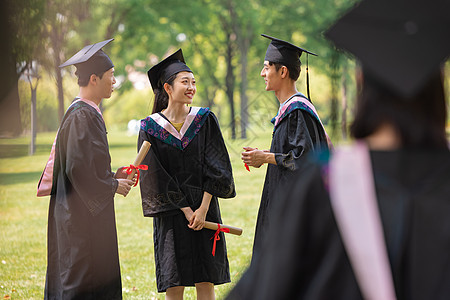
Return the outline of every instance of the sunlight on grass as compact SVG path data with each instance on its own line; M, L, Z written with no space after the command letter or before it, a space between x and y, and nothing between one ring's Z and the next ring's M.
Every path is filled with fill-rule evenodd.
M37 150L34 156L28 156L29 136L15 139L0 139L0 294L0 298L21 299L42 299L45 281L46 264L48 197L36 198L36 186L48 158L55 133L45 133L37 135ZM255 224L266 167L247 172L243 165L240 158L243 145L266 149L270 148L271 129L264 128L252 133L252 137L246 140L226 140L232 163L237 193L234 199L220 199L223 223L243 228L243 236L235 236L227 234L226 238L232 283L216 286L216 299L223 299L248 266L251 256ZM117 195L115 202L123 292L124 299L164 299L164 294L157 294L154 264L152 218L143 218L139 189L135 187L126 198ZM112 132L108 133L113 171L123 165L128 165L133 162L137 152L137 136L129 136L124 132ZM195 288L186 288L185 299L195 299Z

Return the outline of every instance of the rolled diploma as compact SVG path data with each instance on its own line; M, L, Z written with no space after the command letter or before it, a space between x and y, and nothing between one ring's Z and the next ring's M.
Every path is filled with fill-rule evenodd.
M144 141L140 149L133 165L136 166L140 165L147 154L149 150L151 145L149 141ZM242 234L243 230L240 228L222 224L220 224L221 229L222 228L227 228L231 231L228 233L240 236ZM204 227L211 230L217 230L218 228L218 223L211 222L207 221L205 221L205 225ZM133 168L132 172L128 175L127 179L132 179L134 176L136 172Z
M147 141L144 141L133 164L134 166L138 166L140 165L150 149L151 143ZM136 171L134 168L131 173L127 176L127 179L132 179L134 176L136 172Z
M240 228L235 227L227 225L221 224L220 223L220 228L227 228L231 231L228 233L240 236L242 234L243 230ZM218 223L211 222L209 221L205 221L204 229L205 228L212 230L217 230L218 228Z

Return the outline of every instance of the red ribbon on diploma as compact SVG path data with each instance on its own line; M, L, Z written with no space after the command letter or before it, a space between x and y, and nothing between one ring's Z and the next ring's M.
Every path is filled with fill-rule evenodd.
M249 167L245 162L244 165L248 172L249 171L250 173L250 168Z
M133 187L137 185L139 180L140 172L139 170L148 170L148 166L147 165L143 165L135 166L132 164L130 164L130 166L123 169L123 171L127 173L128 175L132 173L135 169L137 173L137 178L135 184L134 183Z
M228 228L222 228L221 229L220 224L216 224L218 225L218 229L216 231L214 235L211 239L215 238L214 239L213 247L212 251L212 255L215 256L216 244L217 241L221 239L220 238L219 233L222 232L229 233L230 231L230 229Z

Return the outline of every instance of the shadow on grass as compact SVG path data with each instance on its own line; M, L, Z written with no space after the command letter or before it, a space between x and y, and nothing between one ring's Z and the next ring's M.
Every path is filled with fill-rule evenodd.
M28 156L29 154L29 144L4 144L0 146L0 158L12 158ZM50 144L36 144L35 154L50 154L51 149L52 145ZM131 148L129 147L136 148L138 147L134 144L129 144L125 143L119 144L114 143L109 145L110 149Z
M27 156L29 155L29 145L27 144L4 144L0 145L0 158L11 158ZM36 144L35 154L43 154L47 153L50 154L51 149L52 145L50 144L38 144L37 146Z
M132 147L133 148L137 148L137 139L135 143L124 143L120 144L116 143L109 143L109 148L111 149L124 148L128 148Z
M22 183L26 183L35 182L37 187L37 185L41 175L41 172L25 172L21 173L0 173L0 186L3 185L8 185Z

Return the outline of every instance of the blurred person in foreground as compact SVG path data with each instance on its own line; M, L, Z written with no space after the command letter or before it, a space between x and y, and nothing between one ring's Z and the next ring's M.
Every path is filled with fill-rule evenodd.
M276 209L277 228L271 228L264 251L245 273L226 299L346 299L450 299L450 155L445 130L447 117L441 66L450 52L449 1L422 2L408 1L372 0L361 2L327 31L326 35L338 46L354 54L362 64L362 86L351 131L356 140L353 145L336 149L331 156L323 155L309 165L310 171L287 185Z
M273 91L280 104L278 112L272 121L274 125L270 150L261 150L251 147L244 147L242 159L246 166L258 168L265 163L268 164L257 220L253 248L252 261L263 247L265 238L270 227L276 225L272 220L272 214L273 208L279 196L277 190L296 170L300 169L307 154L312 151L318 151L323 147L331 144L317 112L311 100L297 90L296 83L300 75L301 67L300 57L303 53L317 55L285 41L263 34L262 36L272 41L268 46L264 60L264 64L260 75L264 78L266 91Z
M76 74L78 78L79 93L67 110L58 131L51 154L38 186L38 197L51 194L48 221L48 259L44 299L122 299L122 291L114 207L114 197L116 193L126 196L133 185L133 180L126 179L126 174L119 169L117 173L112 172L106 128L99 106L103 98L110 98L115 80L113 63L102 49L112 39L87 46L59 67L75 65L77 69Z

